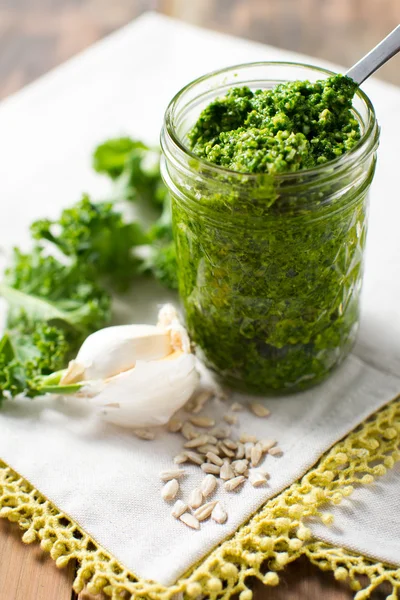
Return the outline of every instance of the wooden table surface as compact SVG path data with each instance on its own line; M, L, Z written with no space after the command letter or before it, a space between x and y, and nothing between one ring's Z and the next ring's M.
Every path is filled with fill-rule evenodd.
M349 66L400 22L400 0L0 0L0 99L5 97L145 11L151 9L203 26L319 57ZM0 519L0 600L101 600L99 596L91 597L84 592L78 597L72 592L75 564L61 571L56 568L52 560L40 550L39 546L26 546L21 542L18 527ZM347 600L354 597L346 585L337 583L330 573L322 573L303 558L288 567L281 575L281 584L276 588L257 587L254 600ZM392 62L382 69L379 76L400 86L400 72L397 62ZM383 600L390 591L382 587L372 596L373 600Z

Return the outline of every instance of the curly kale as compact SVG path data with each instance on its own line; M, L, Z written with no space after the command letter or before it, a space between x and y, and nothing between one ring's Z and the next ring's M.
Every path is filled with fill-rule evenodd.
M60 328L41 323L28 326L22 312L19 326L6 332L0 341L0 406L5 391L12 396L23 393L30 397L40 394L40 378L59 370L65 366L71 351L71 347L66 338L65 332Z
M151 149L140 142L126 137L111 139L96 148L94 154L94 168L99 172L107 174L115 181L115 187L114 196L117 201L125 200L132 201L148 215L150 208L157 220L150 228L148 234L148 257L141 266L140 271L150 273L163 284L171 289L177 289L177 269L176 256L173 238L171 217L170 198L168 191L161 178L159 162L160 154L158 150ZM122 275L126 277L126 269L122 269Z
M147 268L151 271L155 278L168 288L174 290L178 290L177 270L177 266L175 246L174 242L160 244L156 243L151 247L150 255L146 263Z
M155 278L168 288L178 290L177 265L175 245L173 235L171 212L170 199L168 198L165 203L162 215L149 231L150 245L150 251L149 256L145 263L145 268L153 274Z
M34 238L41 241L46 240L58 247L62 253L71 258L80 264L92 265L98 278L107 277L117 289L126 289L134 277L138 273L141 261L133 253L134 247L147 243L147 238L141 226L135 222L126 223L121 215L110 202L93 203L86 194L79 203L63 211L58 221L52 221L47 219L34 222L31 227L31 231Z
M14 248L13 264L6 270L3 281L0 285L0 293L9 305L7 323L8 328L21 328L21 314L25 315L23 321L31 327L37 322L61 327L69 332L69 336L82 341L89 333L104 326L110 319L110 295L93 280L93 269L84 263L73 262L66 266L52 256L46 256L41 248L34 248L30 254L25 254Z
M3 281L0 285L0 293L8 303L6 330L0 342L0 392L8 392L12 395L23 393L32 397L40 393L40 379L66 366L68 359L72 357L86 336L110 322L110 295L93 281L93 269L84 263L73 263L65 265L52 256L46 256L41 248L36 248L28 255L15 248L12 265L6 270Z
M6 329L0 341L0 403L4 396L22 394L33 397L46 391L57 391L62 371L88 335L111 322L111 298L104 286L109 283L120 290L127 288L137 275L146 270L170 288L177 288L176 256L173 241L169 195L160 175L159 151L151 149L141 142L124 137L104 142L96 149L93 160L96 171L107 174L114 182L113 202L94 202L86 195L72 207L64 210L58 220L42 219L32 224L31 233L37 244L29 255L15 248L13 258L0 285L0 294L8 303ZM139 212L145 210L151 217L153 224L147 233L140 222L127 222L115 203L126 200L134 202ZM145 260L136 252L137 246L147 246L149 257ZM49 245L54 248L57 258L46 252Z
M151 205L157 209L161 209L168 191L162 181L160 173L160 150L150 148L141 142L127 137L109 139L95 149L93 157L93 166L96 171L107 175L115 181L115 200L124 200Z
M97 147L93 154L93 167L97 172L106 174L113 179L117 178L123 171L127 160L130 155L135 152L139 152L148 149L141 141L133 140L128 137L122 137L108 140Z

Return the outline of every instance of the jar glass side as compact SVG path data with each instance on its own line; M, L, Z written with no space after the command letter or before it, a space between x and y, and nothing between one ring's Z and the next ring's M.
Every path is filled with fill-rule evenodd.
M367 225L367 193L374 173L377 136L376 122L368 104L364 102L357 112L365 136L357 154L344 161L334 161L322 168L289 176L246 176L205 165L187 152L182 138L180 147L164 132L163 148L165 155L163 173L172 195L173 222L179 270L180 290L190 334L201 350L206 363L232 386L258 393L279 393L304 389L321 381L346 357L355 340L359 315L359 299L362 281L363 257ZM197 114L201 103L194 93L192 104L186 103L183 112L187 123L189 108ZM221 95L221 91L214 87L211 93Z

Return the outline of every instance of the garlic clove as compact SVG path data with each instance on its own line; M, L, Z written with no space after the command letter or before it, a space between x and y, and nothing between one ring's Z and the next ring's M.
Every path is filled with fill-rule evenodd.
M71 360L68 365L68 367L60 380L59 385L68 385L82 381L84 377L85 373L85 367L79 363L75 360Z
M167 329L171 324L177 320L179 321L179 316L177 311L173 305L169 303L165 303L160 309L158 315L158 321L157 326L163 329Z
M159 310L157 327L169 333L172 347L175 350L181 350L186 353L191 353L191 345L189 336L185 328L181 323L179 316L175 308L172 304L166 304Z
M107 327L90 335L83 343L74 362L84 367L84 374L81 380L107 379L134 367L137 360L152 361L164 358L172 352L170 337L169 333L154 325L127 325Z
M176 358L149 362L137 361L135 368L120 374L110 379L96 396L90 399L91 405L95 407L99 415L106 421L126 427L148 427L166 424L174 413L184 405L193 393L199 381L199 376L195 367L196 361L193 354L177 353Z

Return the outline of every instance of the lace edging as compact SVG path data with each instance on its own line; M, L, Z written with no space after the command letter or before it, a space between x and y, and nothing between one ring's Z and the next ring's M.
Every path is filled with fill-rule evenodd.
M179 597L195 598L204 594L211 600L227 600L238 593L240 600L252 600L251 579L255 577L267 585L278 585L279 571L303 554L323 569L331 569L338 580L347 580L356 592L355 600L365 600L380 583L387 580L393 588L389 600L397 599L400 586L400 570L314 540L304 521L309 517L318 517L326 524L332 523L332 516L319 510L322 505L337 504L352 493L354 486L371 484L375 478L384 475L400 457L400 401L397 399L362 424L323 456L317 464L303 478L269 501L230 538L225 541L173 585L168 587L136 577L115 559L70 518L59 510L27 481L0 460L0 516L17 523L24 532L22 540L26 543L40 542L42 548L49 552L58 567L65 567L71 559L77 560L78 568L73 588L78 594L85 586L89 593L96 594L102 591L114 600L120 600L121 595L130 596L131 600L174 600ZM363 586L358 579L359 574L367 575L368 583Z

